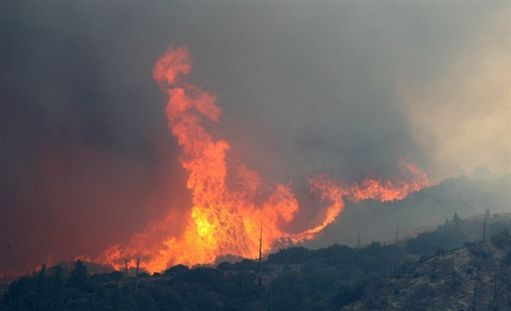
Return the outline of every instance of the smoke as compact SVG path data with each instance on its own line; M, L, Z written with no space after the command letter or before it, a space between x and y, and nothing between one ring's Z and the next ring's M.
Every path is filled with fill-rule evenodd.
M504 135L509 95L485 96L496 85L506 85L509 62L505 23L508 3L384 4L327 3L289 4L224 3L124 4L2 3L0 37L0 147L0 254L0 270L25 269L52 257L59 260L85 254L93 257L113 243L125 242L151 221L164 216L169 206L175 209L177 218L186 216L191 199L185 188L186 177L177 160L177 142L169 135L164 110L165 97L151 79L152 65L169 43L187 44L196 67L190 79L216 94L223 109L221 135L231 142L230 162L242 162L273 182L292 183L295 188L306 187L299 182L318 172L328 172L349 181L359 181L366 176L393 177L399 173L399 159L406 158L440 179L481 164L496 170L509 165L509 158L498 156L510 146ZM482 102L492 103L482 131L462 131L462 126L476 117ZM447 114L453 119L441 118L446 95L450 104ZM452 139L467 143L450 151ZM469 117L455 117L450 111L464 111ZM500 28L488 26L499 15ZM474 85L484 73L484 87ZM483 59L494 59L487 65L476 66ZM474 132L482 133L476 140L468 140Z
M500 174L511 173L511 167L511 82L511 6L489 19L464 45L462 49L440 72L435 74L431 82L427 83L421 78L407 79L401 82L402 95L405 99L412 131L417 140L429 150L429 159L432 164L430 172L438 177L452 176L462 173L470 172L479 167L485 167L489 170Z
M508 190L511 186L511 175L498 176L485 173L480 175L461 176L444 180L439 184L415 193L400 201L387 202L383 204L375 201L369 201L353 204L347 204L343 216L339 218L316 239L303 244L308 247L325 247L337 242L353 246L357 245L359 231L362 245L368 244L374 241L380 241L386 243L393 242L398 234L398 238L402 240L421 232L433 229L437 226L445 223L445 219L451 219L456 212L462 219L483 215L488 208L492 214L510 215L511 211L509 207L511 196Z

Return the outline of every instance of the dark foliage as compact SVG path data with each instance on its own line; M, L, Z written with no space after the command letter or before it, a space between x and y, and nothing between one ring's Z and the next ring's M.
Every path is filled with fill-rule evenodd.
M59 266L49 269L43 268L36 273L21 278L12 283L0 302L0 311L29 310L150 310L336 310L363 299L374 309L382 308L385 302L371 296L371 291L387 278L400 279L404 275L420 277L415 267L432 256L444 256L446 250L460 247L481 233L480 227L461 220L456 216L432 232L422 234L406 242L386 246L376 242L358 249L337 245L315 250L298 247L287 248L271 255L259 266L258 261L246 260L236 263L220 263L217 268L205 267L191 268L181 265L171 267L161 274L150 275L141 272L137 277L128 277L121 271L89 275L86 264L77 260L69 272ZM508 232L491 238L491 243L500 248L506 247ZM490 234L510 227L508 223L493 222L488 226ZM456 288L460 286L460 276L450 270L449 287ZM469 243L468 248L484 260L484 249ZM444 272L435 270L428 276L433 282ZM399 296L401 288L392 288L393 293ZM409 254L421 255L423 259L417 260ZM420 295L428 293L429 288L424 288Z

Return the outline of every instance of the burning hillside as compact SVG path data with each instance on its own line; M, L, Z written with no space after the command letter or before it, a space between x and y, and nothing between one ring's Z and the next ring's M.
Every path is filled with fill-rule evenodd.
M250 258L258 257L261 231L263 253L269 253L276 245L294 243L313 238L337 217L343 211L345 199L359 201L370 199L384 201L399 200L429 184L427 176L413 165L402 162L403 180L389 180L367 179L358 184L348 184L323 175L310 178L309 189L319 205L328 205L321 213L321 220L310 224L309 228L298 232L291 232L288 228L301 208L305 208L299 201L290 184L267 185L257 172L243 165L235 166L227 163L226 156L232 145L218 136L214 128L220 121L222 110L216 103L214 95L185 80L186 76L193 70L187 48L170 48L154 65L153 78L168 96L166 111L170 129L181 149L181 164L188 174L187 186L192 196L192 207L183 231L179 234L165 235L161 228L175 226L175 217L170 209L166 218L150 225L142 232L134 236L128 246L115 245L102 254L99 260L120 269L125 259L140 258L142 267L151 272L160 271L171 265L179 263L190 265L213 262L218 256L229 254ZM226 181L236 180L234 186Z

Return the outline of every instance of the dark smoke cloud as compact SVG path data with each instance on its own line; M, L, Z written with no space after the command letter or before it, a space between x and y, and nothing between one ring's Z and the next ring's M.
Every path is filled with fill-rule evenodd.
M162 216L169 207L186 212L189 201L185 187L185 177L177 159L179 151L168 130L163 109L165 98L150 77L153 63L169 44L185 44L191 51L195 66L191 80L218 95L219 105L224 109L220 135L227 137L233 146L229 156L261 171L264 177L273 181L294 182L299 188L308 176L318 171L327 171L351 181L368 175L389 176L396 175L399 158L404 157L427 169L429 165L428 150L413 137L396 81L397 76L408 76L427 84L459 52L468 36L485 20L501 8L500 4L389 4L319 3L311 4L201 3L177 4L105 3L4 3L0 6L0 148L0 270L24 269L52 258L58 260L81 255L93 256L114 243L126 241L150 221Z

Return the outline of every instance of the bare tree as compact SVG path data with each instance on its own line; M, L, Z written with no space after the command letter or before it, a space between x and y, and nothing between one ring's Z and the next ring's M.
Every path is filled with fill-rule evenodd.
M483 224L482 241L484 242L486 241L487 229L487 221L489 217L490 211L489 213L489 209L486 209L485 212Z
M472 303L472 311L476 311L477 303L476 298L477 300L478 287L480 278L480 274L479 270L477 270L475 280L475 284L473 292Z
M125 258L124 260L125 266L125 270L124 268L125 272L125 275L127 278L128 274L128 268L129 270L128 265L129 262L127 258Z
M262 284L261 273L262 255L262 221L261 219L260 227L260 231L259 248L258 267L258 283L260 287Z
M497 281L498 269L496 266L493 278L493 291L492 308L493 310L497 310Z
M358 230L357 243L357 249L361 248L360 247L360 230Z

